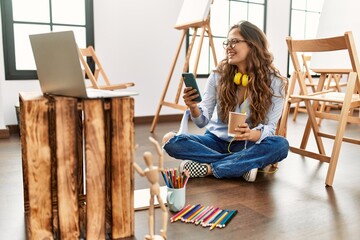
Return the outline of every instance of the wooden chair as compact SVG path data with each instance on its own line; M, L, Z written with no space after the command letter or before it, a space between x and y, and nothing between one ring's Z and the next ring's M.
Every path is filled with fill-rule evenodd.
M131 82L127 83L115 84L111 84L98 58L92 46L83 49L79 48L79 54L80 60L84 68L85 73L91 82L93 88L100 89L113 90L120 89L124 89L135 85L135 84ZM95 69L93 73L91 69L87 62L87 57L91 58L95 65ZM104 83L100 84L99 76L101 76Z
M312 92L315 92L316 90L317 83L313 81L312 75L308 66L308 62L311 60L311 56L308 56L304 54L302 54L301 57L302 57L303 75L304 75L303 77L305 81L306 86L311 88ZM297 121L296 120L298 113L299 112L306 112L306 110L305 108L300 106L300 102L296 102L293 115L293 121ZM300 93L301 95L301 90Z
M318 82L313 79L311 71L309 67L309 63L311 60L311 56L309 55L301 54L305 84L307 87L311 89L313 93L317 91L318 90L316 90ZM342 88L346 86L347 82L341 82L341 81L343 74L328 74L324 84L324 89L327 90L342 92ZM299 111L300 112L306 112L306 108L301 106L299 102L297 102L294 109L293 117L293 121L296 121L297 116ZM329 112L331 108L338 108L339 106L340 105L327 104L323 103L320 107L320 111L325 111ZM315 72L313 71L314 74L318 74L320 75L323 73L319 72ZM321 121L321 117L319 120L318 118L318 123L320 126ZM301 90L300 93L301 95Z
M308 118L300 147L296 147L290 146L290 151L308 157L316 159L320 161L329 163L325 184L328 186L332 186L342 142L347 142L360 145L360 139L350 138L343 136L348 123L355 123L360 124L360 117L351 115L353 109L360 106L360 98L358 92L360 88L359 74L360 68L358 57L356 51L352 32L347 32L342 36L329 38L306 40L293 40L290 36L286 40L291 58L295 70L292 78L290 82L289 92L286 97L286 106L287 110L283 112L280 124L280 135L283 135L286 130L286 124L291 103L303 101L307 110ZM301 69L298 57L298 53L331 52L341 50L347 50L352 69L318 69L317 71L321 73L315 93L308 93L303 73ZM348 74L348 80L345 92L336 92L329 90L324 90L325 79L330 74ZM336 134L321 132L316 120L316 118L327 119L333 120L338 122ZM318 110L319 104L324 102L342 104L341 111L322 112ZM313 134L316 142L318 152L314 151L310 151L307 147L309 137L311 130ZM326 154L322 139L323 138L334 139L331 154ZM294 86L297 81L300 86L301 93L298 95L293 95Z

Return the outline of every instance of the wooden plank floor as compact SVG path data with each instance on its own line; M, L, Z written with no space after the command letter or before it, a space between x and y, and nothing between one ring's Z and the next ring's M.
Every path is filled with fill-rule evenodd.
M328 164L289 153L289 157L279 164L279 170L274 174L259 173L255 183L247 183L242 178L222 180L211 177L194 179L190 179L187 186L187 204L215 205L221 208L234 209L240 211L226 228L211 230L198 226L177 222L168 224L168 239L296 239L360 239L360 146L351 144L343 143L333 187L325 187L324 183ZM21 149L19 137L13 134L10 139L0 139L0 239L25 240L21 160ZM165 132L178 129L178 122L158 123L154 134L149 134L150 124L136 124L135 129L135 140L138 145L135 156L135 160L142 168L146 168L142 156L145 151L152 151L156 156L154 146L146 139L151 136L160 141ZM298 146L303 128L305 124L304 114L299 114L296 124L289 119L288 138L291 144ZM148 233L147 225L148 210L135 211L135 239L143 239L144 235ZM360 137L360 125L350 124L346 135L353 137ZM135 173L135 189L140 189L148 187L148 181ZM179 162L166 155L164 163L165 167L177 167ZM161 211L157 208L155 212L156 233L160 233ZM330 121L323 121L321 127L335 131L335 124ZM330 151L330 140L325 142L326 150ZM192 132L203 132L191 126Z

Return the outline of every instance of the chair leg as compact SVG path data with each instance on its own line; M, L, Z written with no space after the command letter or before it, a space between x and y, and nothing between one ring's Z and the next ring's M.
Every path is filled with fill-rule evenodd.
M328 186L332 186L336 168L344 135L345 130L349 114L351 100L353 92L355 87L356 73L350 73L348 81L348 88L347 86L345 97L339 118L339 123L335 137L331 156L325 183Z
M296 103L293 114L293 121L295 122L297 118L298 112L299 106L300 108L300 103Z
M319 112L324 112L326 108L326 102L322 102L321 104L320 102L320 107ZM318 118L317 122L318 124L318 126L320 126L322 121L322 118Z
M312 106L309 100L305 100L306 109L307 109L309 117L305 128L302 141L300 147L302 149L306 149L311 130L312 129L318 149L320 154L325 155L326 155L323 143L321 138L318 134L319 130L319 127L316 121L315 112L315 108L316 110L318 106L315 102L313 107L313 104Z

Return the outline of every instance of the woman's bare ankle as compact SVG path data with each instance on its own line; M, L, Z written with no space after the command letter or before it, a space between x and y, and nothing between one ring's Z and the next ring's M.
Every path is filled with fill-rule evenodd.
M207 168L207 176L213 175L213 174L210 164L206 164Z

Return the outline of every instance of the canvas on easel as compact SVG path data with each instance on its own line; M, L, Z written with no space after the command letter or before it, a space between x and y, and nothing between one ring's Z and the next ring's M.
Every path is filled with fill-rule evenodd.
M190 28L194 29L189 43L184 65L182 71L183 72L187 72L189 68L189 62L196 38L198 29L202 29L198 43L198 48L193 70L193 73L196 78L197 69L201 52L202 45L206 32L209 39L209 44L212 51L213 59L216 66L217 62L216 55L210 24L210 8L213 0L184 0L183 4L176 23L175 28L183 32L171 67L167 79L159 104L151 126L150 132L154 132L154 130L158 120L162 106L166 106L180 110L185 111L187 107L179 104L180 95L183 87L183 80L180 75L180 80L175 98L173 102L165 101L166 94L176 65L177 60L185 38Z
M212 1L210 0L184 0L183 4L176 22L175 27L177 29L191 26L195 24L195 25L200 23L206 21L210 12L210 8Z

